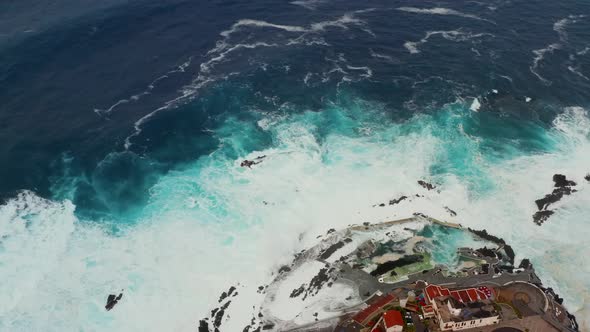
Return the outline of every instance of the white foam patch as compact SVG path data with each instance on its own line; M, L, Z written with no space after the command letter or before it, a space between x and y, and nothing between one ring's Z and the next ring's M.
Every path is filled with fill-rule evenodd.
M310 280L319 273L320 270L325 267L323 263L316 261L309 261L311 262L306 262L292 273L287 276L286 279L279 283L273 297L272 305L264 306L269 309L270 314L279 319L287 321L295 319L301 312L305 311L305 308L314 300L313 296L309 296L305 301L300 299L302 296L294 300L290 296L293 290L297 289L304 284L309 285Z
M471 110L475 112L479 111L481 104L478 98L474 98L474 99L470 107L470 111Z
M567 42L568 37L566 29L568 25L573 24L578 22L578 20L585 17L585 15L571 15L566 18L561 19L555 22L553 26L553 30L557 32L559 36L559 39L563 42Z
M315 10L319 6L325 3L327 1L323 0L298 0L290 2L291 4L300 6L310 10Z
M278 24L260 20L246 19L241 19L236 22L228 29L220 32L221 39L217 41L215 47L207 51L207 59L200 64L200 69L192 81L181 89L177 97L164 103L161 107L151 111L134 122L134 132L124 139L124 148L128 151L132 144L132 140L142 134L142 126L160 112L172 109L180 104L193 100L202 88L216 81L227 79L231 74L213 72L214 67L220 63L230 60L238 51L251 49L299 45L314 46L330 46L325 40L317 35L329 29L336 28L346 30L351 26L356 26L372 36L374 35L365 22L355 16L373 10L368 9L347 13L335 19L312 23L308 27ZM235 41L234 34L247 28L259 29L263 28L280 30L286 32L300 34L296 37L281 43L270 43L262 41L251 42ZM159 80L166 78L174 72L184 72L190 64L192 59L189 60L174 70L154 80L144 92L128 99L119 100L107 110L94 109L94 112L100 116L111 113L114 109L133 100L138 100L141 96L149 94Z
M436 31L428 31L423 38L419 41L406 41L403 46L412 54L420 53L419 47L424 44L428 42L431 37L436 36L440 36L447 40L451 41L460 42L468 41L474 39L478 39L484 37L494 37L494 34L484 33L475 33L465 32L459 29L460 30Z
M430 116L423 114L401 124L387 123L387 113L377 105L362 103L348 109L331 108L320 112L306 112L259 122L272 137L274 147L242 157L267 156L263 162L250 169L239 167L239 160L231 160L217 152L162 177L150 191L151 199L138 223L115 236L87 221L76 221L71 203L46 202L30 194L11 200L0 208L1 247L0 264L1 294L10 294L0 307L0 331L62 331L85 330L136 331L193 331L198 320L208 315L222 291L240 282L239 294L227 310L224 326L229 331L241 331L248 322L261 297L255 290L258 285L267 284L281 265L289 263L295 253L314 244L317 236L332 228L343 228L350 224L398 219L420 212L443 219L448 215L445 205L458 212L453 221L478 229L485 228L514 246L518 258L531 257L541 278L564 297L566 306L576 312L581 323L587 324L590 283L586 277L590 272L587 256L576 254L587 245L590 230L586 224L590 199L590 186L584 178L590 164L590 122L587 111L579 107L568 108L555 121L551 130L546 133L556 145L552 152L517 155L489 162L481 158L478 140L462 133L458 127L435 123ZM484 180L477 176L464 178L448 173L430 175L434 163L454 158L447 149L451 141L465 146L475 166L492 179L494 187L484 192L473 191L472 185ZM578 183L577 192L563 198L555 214L541 228L532 222L536 200L551 192L554 173L562 173ZM234 119L214 133L223 137L225 146L237 146L243 138L238 135L248 125ZM377 203L417 192L426 197L391 206L373 207ZM111 312L104 311L106 295L125 289L123 299ZM417 179L432 179L440 193L423 189L416 184ZM319 138L318 128L331 131L329 135Z
M550 84L551 82L540 75L538 71L539 63L544 60L547 53L551 54L556 50L561 49L562 45L558 43L553 43L555 44L551 44L544 48L532 51L535 56L533 59L533 63L531 67L530 66L530 71L540 80L546 84Z
M586 80L590 80L590 78L589 78L580 71L579 68L571 66L569 66L567 67L569 71Z
M575 23L580 19L586 16L582 15L571 15L566 18L561 19L555 22L553 26L553 30L558 34L559 38L559 42L550 44L543 48L531 51L534 53L533 63L530 67L530 71L540 80L546 85L550 85L552 82L542 76L539 72L539 65L545 58L546 54L552 54L556 50L562 49L564 45L566 45L568 41L568 37L566 29L569 24Z
M465 13L452 9L441 7L426 8L408 7L398 7L397 10L406 12L419 14L438 15L445 15L456 16L473 19L485 21L492 23L494 22L480 17L476 15L472 14Z

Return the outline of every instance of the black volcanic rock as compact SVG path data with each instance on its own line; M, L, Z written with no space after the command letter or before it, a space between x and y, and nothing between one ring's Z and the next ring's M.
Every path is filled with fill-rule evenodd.
M381 275L398 267L400 267L423 261L423 255L408 255L394 261L389 261L378 265L377 268L370 273L373 276L377 276Z
M225 304L218 308L219 310L216 311L215 315L213 315L213 325L216 331L217 330L218 330L222 323L223 318L225 314L225 310L230 306L231 301L227 301Z
M568 180L567 179L565 175L560 174L556 174L553 176L553 180L555 184L555 187L575 186L576 186L576 182Z
M511 265L514 265L515 253L513 249L510 245L506 244L505 244L503 248L504 251L508 257L509 261Z
M289 266L285 265L281 267L278 272L279 274L287 272L290 272L291 270L291 268Z
M495 243L499 245L504 245L506 244L504 240L498 237L488 234L486 230L477 230L469 228L468 229L469 231L482 238L491 242Z
M408 197L404 195L404 196L399 197L398 199L394 199L389 201L389 205L394 205L399 203L404 200L408 198Z
M456 216L458 214L455 211L446 206L444 207L447 212L450 212L448 213L452 216Z
M344 242L342 241L340 241L332 245L324 251L322 253L319 257L319 259L324 260L325 260L331 256L336 251L344 246Z
M200 320L199 323L198 332L209 332L209 328L208 324L206 320Z
M419 185L428 190L432 190L436 188L437 187L432 184L422 180L419 180L417 181Z
M496 258L496 252L492 249L486 248L488 247L484 247L482 248L476 249L477 252L486 257Z
M566 186L564 187L559 187L553 190L551 194L547 194L544 198L539 199L535 201L539 210L545 210L552 204L557 202L562 199L564 195L569 195L572 193L576 192L576 190L570 187Z
M107 302L106 306L105 304L105 308L108 312L109 311L114 308L114 307L121 299L123 295L121 292L118 296L117 296L113 294L108 295Z
M525 258L525 259L522 260L519 266L519 268L528 269L532 266L531 265L530 260Z
M589 173L583 178L586 180L590 182L590 173Z
M294 298L299 296L300 295L304 293L305 289L305 284L303 284L298 288L293 290L290 295L290 298Z
M533 221L538 225L542 225L550 216L554 214L554 211L549 210L546 210L542 211L537 211L533 216Z
M551 193L546 195L542 198L535 201L539 211L536 212L533 216L533 220L537 225L541 225L555 212L548 209L550 205L559 201L566 195L570 195L577 191L571 187L576 186L576 182L567 179L565 175L559 174L555 174L553 177L554 185L555 189Z

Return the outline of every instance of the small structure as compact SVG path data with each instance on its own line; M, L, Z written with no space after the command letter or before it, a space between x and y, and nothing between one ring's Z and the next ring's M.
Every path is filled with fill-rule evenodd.
M400 311L394 310L389 310L383 314L379 321L371 331L372 332L402 332L404 325L404 320Z

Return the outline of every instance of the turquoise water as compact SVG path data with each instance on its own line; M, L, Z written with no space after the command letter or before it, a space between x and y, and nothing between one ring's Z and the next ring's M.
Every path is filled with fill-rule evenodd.
M27 0L0 10L0 42L0 196L0 295L0 331L147 331L192 330L228 286L240 283L226 331L241 331L262 299L256 288L272 279L272 273L330 228L404 218L418 212L495 234L514 246L518 259L530 258L544 281L566 299L566 305L580 317L589 317L588 259L580 253L590 235L587 225L590 152L588 16L589 4L579 2L515 1L414 3L410 1L360 3L349 1L250 2L112 1L96 7L56 1L47 7ZM536 200L552 191L552 176L558 172L577 182L577 192L555 205L556 213L542 227L532 223ZM470 244L470 238L453 231L435 231L436 262L454 262L453 247ZM106 295L125 289L123 301L111 312L104 311ZM241 160L267 156L251 169L240 167ZM403 195L410 197L397 205L378 206ZM429 191L416 184L421 179L438 187Z

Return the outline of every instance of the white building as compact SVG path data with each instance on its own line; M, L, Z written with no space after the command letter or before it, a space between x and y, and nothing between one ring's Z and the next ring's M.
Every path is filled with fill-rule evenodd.
M394 310L390 310L385 312L371 331L372 332L378 331L395 332L402 332L405 324L404 320L400 311Z
M432 307L434 314L442 331L457 331L491 325L499 323L500 317L490 299L491 294L487 295L486 290L471 288L472 289L451 290L435 285L430 285L425 289L426 299L428 303Z

